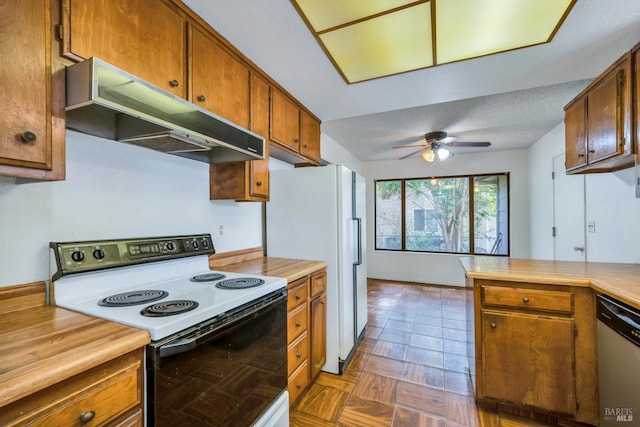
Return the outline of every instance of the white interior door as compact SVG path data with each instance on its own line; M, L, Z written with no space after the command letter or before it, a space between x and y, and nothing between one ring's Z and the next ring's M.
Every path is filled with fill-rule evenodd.
M586 257L585 214L585 175L566 175L564 162L565 154L553 158L553 170L554 174L553 185L553 214L555 235L554 240L554 259L568 261L585 261Z

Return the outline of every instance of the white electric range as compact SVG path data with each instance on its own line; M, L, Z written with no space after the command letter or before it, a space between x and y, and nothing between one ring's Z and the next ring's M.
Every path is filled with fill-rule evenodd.
M190 425L278 425L288 419L286 328L286 279L282 278L209 270L207 257L215 251L209 234L197 235L115 240L51 243L52 255L49 295L51 304L149 331L152 341L146 351L146 368L147 426L175 425L176 419ZM189 384L187 393L192 396L194 387L201 392L192 399L176 397L177 392L165 390L163 383ZM214 391L228 399L231 407L216 405L206 400ZM207 372L225 366L214 378Z

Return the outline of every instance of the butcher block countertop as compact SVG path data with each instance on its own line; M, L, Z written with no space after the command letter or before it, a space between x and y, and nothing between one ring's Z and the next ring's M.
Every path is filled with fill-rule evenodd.
M640 264L582 262L554 261L479 256L481 257L462 257L461 261L468 278L510 281L525 281L544 284L565 285L591 287L595 292L607 294L640 310Z
M261 247L247 249L216 254L209 257L209 267L213 270L270 276L286 278L288 282L291 282L328 266L327 261L317 261L270 257L263 256L263 248Z
M144 346L150 342L149 332L100 319L95 318L64 309L45 305L45 282L0 288L0 408L8 404L125 354Z

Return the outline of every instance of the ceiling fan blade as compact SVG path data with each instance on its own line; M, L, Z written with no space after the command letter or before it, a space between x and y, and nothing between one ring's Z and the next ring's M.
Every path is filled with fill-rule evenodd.
M492 144L489 142L483 142L463 141L453 141L449 142L443 143L445 145L455 147L488 147Z
M427 147L429 146L423 143L421 144L406 145L400 146L395 146L393 147L394 149L403 148L423 147Z
M424 148L420 148L422 149L413 152L404 156L400 157L399 160L402 160L410 157L415 155L416 154L420 153L426 149Z

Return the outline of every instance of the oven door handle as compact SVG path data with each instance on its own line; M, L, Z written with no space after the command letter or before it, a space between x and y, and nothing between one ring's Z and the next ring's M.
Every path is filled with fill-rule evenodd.
M197 336L189 339L184 339L176 341L163 345L158 348L158 354L160 358L161 358L190 351L196 348L197 344Z

